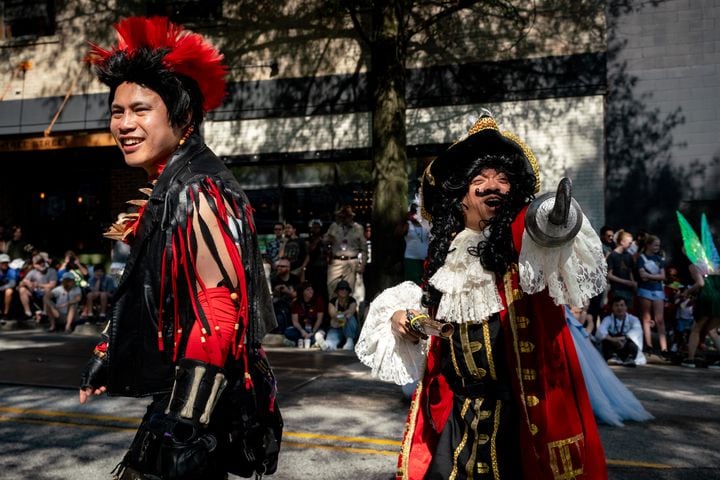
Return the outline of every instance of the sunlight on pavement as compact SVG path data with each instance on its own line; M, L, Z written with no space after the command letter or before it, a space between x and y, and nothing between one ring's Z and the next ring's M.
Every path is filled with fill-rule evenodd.
M11 422L39 425L129 431L135 431L140 422L138 418L56 411L27 409L4 406L0 406L0 422ZM392 456L398 455L401 444L399 440L353 436L346 436L309 432L302 432L284 431L283 436L283 447L303 449L319 449L341 451L350 453ZM637 467L651 469L671 469L672 465L627 460L607 459L608 466ZM379 448L370 448L375 445Z

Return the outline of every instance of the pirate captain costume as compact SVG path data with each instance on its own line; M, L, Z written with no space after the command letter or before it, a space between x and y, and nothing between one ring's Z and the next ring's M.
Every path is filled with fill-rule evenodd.
M398 479L607 479L605 458L571 336L566 326L563 304L579 305L605 288L605 267L600 241L570 193L569 181L561 181L557 195L547 194L534 198L539 189L538 166L532 151L514 134L500 131L494 119L486 111L468 134L427 166L422 182L423 213L432 223L433 240L426 263L426 281L422 288L408 281L384 291L372 303L355 350L359 357L379 378L403 385L418 381L409 412L396 475ZM511 188L502 200L504 214L492 217L484 229L468 228L463 221L462 192L468 192L470 181L487 167L506 174ZM405 308L411 324L421 311L438 321L453 324L453 334L447 338L432 335L415 343L393 332L390 317Z
M270 474L275 471L283 421L277 405L275 380L259 341L276 323L255 233L253 211L235 178L204 143L198 131L205 113L223 103L226 69L222 63L223 56L200 36L162 18L131 17L117 23L118 45L108 50L92 44L90 58L101 81L110 87L110 101L114 104L120 86L133 83L158 94L167 109L171 126L182 125L184 132L174 152L159 168L151 188L140 189L149 198L128 202L140 208L137 212L121 215L106 236L130 243L131 252L117 290L112 316L81 379L81 402L83 390L126 396L154 396L127 454L116 469L116 478L210 479L227 478L228 472L244 476ZM198 269L201 246L223 279L216 285L205 284Z

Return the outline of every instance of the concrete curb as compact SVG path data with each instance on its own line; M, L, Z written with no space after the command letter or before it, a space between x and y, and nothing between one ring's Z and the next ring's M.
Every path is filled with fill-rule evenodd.
M0 331L12 331L16 330L33 331L39 331L43 330L43 326L38 324L33 320L24 320L6 319L1 322L0 327Z
M32 319L28 320L6 319L0 325L0 331L39 331L37 332L44 331L47 327L47 322L39 323ZM88 322L77 325L72 334L98 336L104 327L104 325L89 323Z

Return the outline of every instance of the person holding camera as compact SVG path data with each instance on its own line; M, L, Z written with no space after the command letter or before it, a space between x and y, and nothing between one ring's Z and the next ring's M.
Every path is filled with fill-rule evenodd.
M624 297L615 297L612 302L612 314L604 318L597 329L596 338L601 342L603 355L609 364L621 365L633 367L639 364L645 364L646 360L642 352L642 339L643 331L639 318L627 312L628 307Z

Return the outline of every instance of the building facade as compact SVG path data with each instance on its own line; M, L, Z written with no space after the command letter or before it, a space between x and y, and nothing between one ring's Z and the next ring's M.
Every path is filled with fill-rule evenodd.
M121 16L133 14L165 14L213 38L225 54L231 69L227 101L207 118L202 131L208 144L228 164L248 193L263 234L279 219L305 224L314 217L329 223L338 204L352 204L361 221L369 221L372 206L371 117L369 97L374 79L361 38L349 17L323 21L319 12L334 2L285 2L285 8L266 22L246 20L253 2L205 1L150 1L100 7L89 1L7 0L3 2L0 77L0 147L2 167L0 223L24 225L27 235L43 248L56 252L67 248L95 251L110 250L100 234L143 184L144 174L127 168L108 134L107 90L94 79L84 60L88 39L107 46L112 40L110 25ZM484 107L493 112L502 127L520 135L535 152L541 165L542 191L551 190L564 175L573 178L575 195L595 227L623 219L616 197L608 198L608 169L622 150L609 148L608 132L617 127L609 116L613 73L632 58L635 41L644 42L646 16L653 18L653 28L680 23L678 15L663 15L682 3L691 12L681 18L690 22L693 13L718 20L714 2L670 2L619 13L605 10L603 2L569 2L595 5L590 14L579 10L574 15L532 11L505 31L490 17L470 15L415 35L406 63L408 174L411 192L427 163L466 131ZM699 75L706 84L696 120L671 128L674 142L664 154L681 163L698 158L707 162L718 154L711 145L709 130L717 126L717 85L704 76L718 65L708 54L704 69L675 69L676 75ZM632 62L622 73L642 79L630 89L661 87L656 80L646 83L644 79L663 74ZM703 148L686 158L681 138L695 139L705 128ZM671 113L676 103L690 119L683 94L671 98L666 91L661 106ZM716 190L704 188L674 202L718 197ZM705 36L685 48L710 48ZM628 40L625 49L612 50L613 40ZM666 84L669 91L682 90L680 80ZM709 166L705 173L717 176L717 167Z

